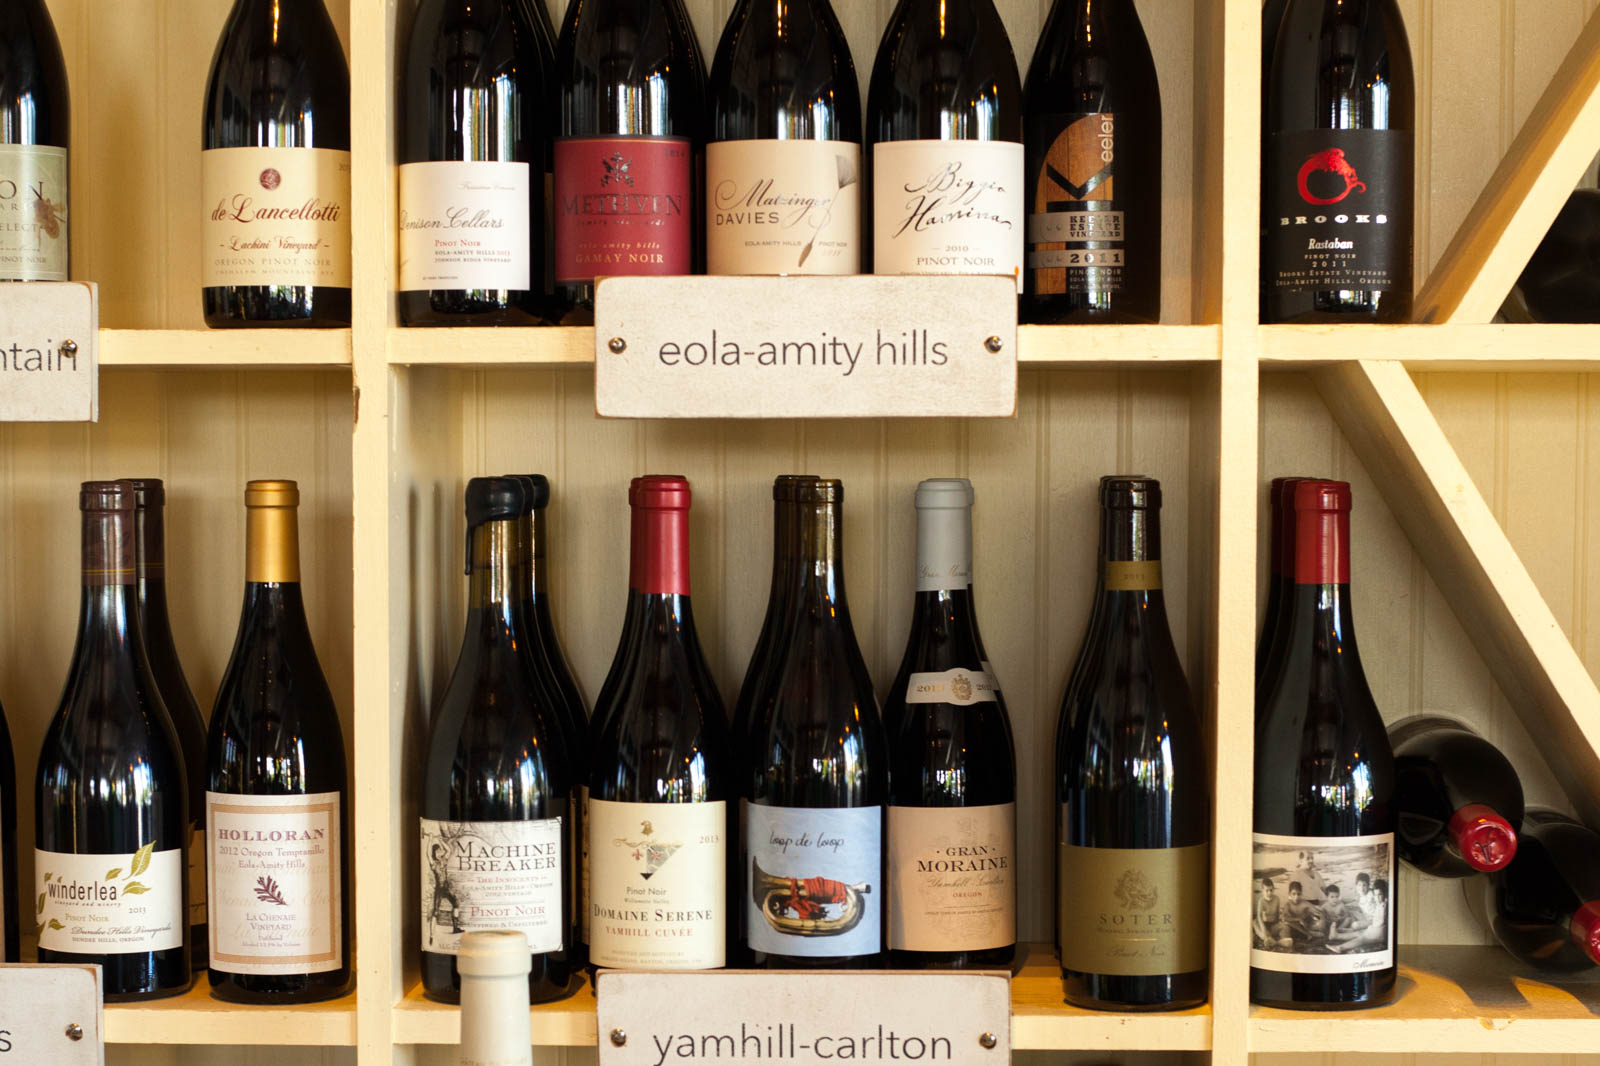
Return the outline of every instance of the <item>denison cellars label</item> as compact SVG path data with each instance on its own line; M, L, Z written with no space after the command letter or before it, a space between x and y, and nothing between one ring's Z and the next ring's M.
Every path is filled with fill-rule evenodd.
M1021 292L1024 244L1023 145L1015 142L957 140L884 141L874 146L874 274L1000 274L1014 277Z
M531 274L531 166L525 162L441 161L405 164L399 167L399 288L404 291L435 290L529 290Z
M1029 292L1041 294L1116 292L1122 288L1125 259L1125 212L1117 200L1118 127L1115 113L1042 115L1031 120L1028 143L1045 149L1028 163L1030 204L1027 225Z
M690 273L692 244L692 149L686 137L562 137L554 146L555 239L556 281L569 284L592 281L596 276L679 275Z
M1279 972L1311 974L1345 974L1386 969L1395 966L1394 923L1395 850L1393 833L1344 837L1253 834L1251 967Z
M68 281L68 157L66 149L51 146L0 144L0 281Z
M36 922L40 949L84 954L131 954L180 948L186 926L183 905L183 859L180 847L156 852L153 842L134 852L122 854L73 854L35 850Z
M790 808L751 803L745 809L746 874L751 891L744 894L749 942L753 949L772 954L815 957L874 954L882 950L882 807L838 808Z
M338 792L297 795L235 795L207 791L205 798L209 908L210 966L224 972L265 975L327 972L342 966L341 800Z
M716 142L707 146L707 272L711 274L757 275L848 275L860 272L861 147L855 142L759 139Z
M724 801L689 803L625 803L590 799L588 806L591 880L588 895L590 960L598 966L635 969L713 969L726 963L726 855L727 807Z
M464 932L487 929L507 929L525 932L533 953L557 951L564 947L566 931L562 905L565 880L561 819L458 822L420 819L422 868L422 951L456 955Z
M1206 968L1209 942L1209 849L1206 844L1175 848L1125 849L1076 846L1063 842L1059 845L1058 924L1062 966L1074 972L1123 976L1154 976L1193 972Z
M1015 805L1009 804L955 808L888 807L888 871L889 949L915 951L980 951L1015 943Z
M350 152L332 149L239 147L204 150L201 154L203 221L202 283L206 287L235 286L320 286L347 288L351 284Z

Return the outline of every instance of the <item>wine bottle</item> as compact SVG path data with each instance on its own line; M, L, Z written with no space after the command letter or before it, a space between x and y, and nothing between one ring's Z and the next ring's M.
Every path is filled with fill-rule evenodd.
M730 768L726 713L700 648L691 605L689 561L690 483L676 475L634 478L629 493L632 531L629 594L640 622L610 702L597 706L591 740L588 819L590 838L590 962L597 967L680 970L715 969L725 965L728 918L726 885Z
M198 971L206 969L209 938L207 927L204 816L206 749L206 724L190 688L176 650L167 608L164 523L165 491L161 479L133 479L128 482L134 496L134 525L139 623L150 668L179 741L186 772L187 795L198 798L190 803L186 875L188 883L188 913L192 969Z
M855 274L860 271L861 125L858 79L844 34L828 0L740 0L724 29L711 70L709 86L711 125L706 161L707 272L713 274Z
M17 882L18 861L17 842L17 815L16 766L10 733L3 707L0 707L0 962L13 963L20 961L19 896Z
M742 823L749 868L743 872L746 939L753 965L760 968L874 968L880 960L883 947L884 870L883 823L888 790L888 752L876 697L853 630L845 589L842 544L843 483L821 479L795 486L800 562L789 598L789 616L769 686L750 723L744 764L749 792Z
M504 927L525 933L531 950L528 994L534 1003L560 999L575 990L570 952L572 889L571 774L562 701L534 668L524 606L530 584L525 571L520 527L527 512L525 486L517 478L472 478L466 490L468 613L460 654L433 719L424 772L420 826L422 905L421 966L424 995L442 1002L458 1002L462 983L457 960L462 932Z
M1167 623L1162 580L1159 482L1152 478L1109 476L1100 479L1100 550L1093 629L1085 637L1080 680L1062 709L1056 765L1060 809L1058 927L1066 1001L1077 1006L1128 1011L1190 1008L1207 998L1209 933L1209 778L1194 702Z
M1279 477L1272 480L1269 491L1268 513L1269 529L1269 573L1266 609L1255 655L1257 687L1263 678L1274 675L1283 650L1287 618L1286 605L1292 597L1293 581L1294 511L1288 504L1292 503L1292 494L1288 489L1298 478Z
M1161 216L1162 118L1159 85L1148 42L1132 0L1054 0L1023 88L1026 143L1027 257L1021 313L1026 321L1039 323L1158 322L1161 314Z
M518 930L492 929L462 933L456 959L461 979L459 1066L533 1066L528 980L532 957L527 937Z
M595 276L678 275L698 272L703 258L696 171L703 142L705 78L697 40L681 0L574 0L568 7L558 43L556 61L557 139L554 146L556 304L564 324L592 323Z
M1255 755L1251 1000L1262 1005L1316 1009L1346 1009L1380 1005L1393 997L1396 985L1395 896L1396 776L1393 753L1363 671L1353 623L1349 558L1350 487L1344 482L1307 479L1283 489L1294 512L1293 586L1287 603L1288 627L1279 668L1257 688Z
M235 0L213 56L205 94L201 172L203 302L206 324L212 328L275 326L337 327L351 324L351 189L349 75L343 51L322 0Z
M1485 879L1487 911L1492 932L1507 951L1522 962L1542 970L1561 972L1585 971L1600 965L1600 836L1568 816L1547 808L1531 807L1527 810L1514 860Z
M1021 294L1024 233L1024 167L1022 90L1012 46L991 0L899 0L880 44L869 85L867 131L873 192L872 265L877 274L1004 274L1014 276Z
M1413 183L1415 106L1412 64L1406 30L1395 0L1289 0L1284 10L1265 89L1260 316L1263 322L1408 321L1412 310Z
M1573 191L1542 239L1519 277L1517 291L1532 321L1548 323L1592 323L1600 321L1600 188L1581 188Z
M886 866L889 964L892 968L1011 968L1016 957L1016 758L1011 726L999 686L983 654L971 606L973 488L967 479L930 479L918 484L914 497L917 519L917 588L907 646L883 710L890 755Z
M246 535L245 589L237 636L211 715L207 753L206 834L209 881L210 983L215 997L236 1002L286 1004L318 1001L345 995L351 988L350 794L345 746L339 716L312 642L303 605L298 543L298 486L291 480L255 480L245 485Z
M545 159L551 134L547 95L554 57L542 45L530 0L427 0L418 8L405 49L399 123L399 314L406 325L540 325L549 287L545 272Z
M184 992L191 983L185 868L189 816L182 751L145 653L138 612L133 490L127 482L99 481L82 484L82 589L78 632L65 689L42 745L36 776L34 913L40 963L99 964L107 1003L153 998Z
M45 0L14 0L0 10L0 217L5 223L0 233L0 281L66 281L70 276L68 165L70 118L68 83L61 48Z
M1460 878L1502 869L1514 859L1524 806L1522 786L1514 767L1500 750L1463 722L1437 715L1414 715L1389 727L1389 738L1395 757L1399 856L1421 872L1435 876Z

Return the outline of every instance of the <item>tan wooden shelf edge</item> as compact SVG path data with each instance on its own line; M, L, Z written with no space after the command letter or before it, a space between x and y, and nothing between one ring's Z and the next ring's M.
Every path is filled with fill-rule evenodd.
M208 979L202 974L187 993L170 998L133 1004L108 1004L104 1010L106 1042L114 1044L265 1045L288 1046L350 1046L356 1043L356 1000L353 994L331 1002L284 1008L230 1004L211 997Z
M171 330L103 329L99 332L101 368L181 369L186 370L221 369L282 369L349 368L352 362L352 336L350 330L295 330L290 338L283 330L261 329L237 330ZM291 342L287 353L285 341Z

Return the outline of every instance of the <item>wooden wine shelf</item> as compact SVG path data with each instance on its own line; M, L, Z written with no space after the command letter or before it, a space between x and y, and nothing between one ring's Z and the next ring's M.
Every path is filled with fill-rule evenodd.
M352 1046L356 1043L356 995L322 1003L292 1007L253 1006L226 1003L211 996L207 979L203 973L187 993L175 997L138 1003L106 1005L104 1012L106 1041L113 1044Z
M174 369L304 369L350 367L352 363L351 330L285 330L263 329L231 330L100 330L100 364L103 368Z
M1543 370L1577 372L1600 370L1600 325L1452 324L1436 325L1259 326L1260 359L1263 369L1302 370L1317 366L1366 360L1390 360L1404 362L1413 370Z

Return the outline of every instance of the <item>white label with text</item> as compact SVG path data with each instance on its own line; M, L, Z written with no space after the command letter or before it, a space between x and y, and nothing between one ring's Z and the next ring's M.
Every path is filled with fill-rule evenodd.
M746 854L751 867L745 872L750 891L745 897L749 944L756 951L788 956L835 957L875 954L882 950L883 866L882 807L838 808L792 808L750 803L746 809Z
M473 161L408 163L399 167L399 288L403 291L436 290L527 290L530 285L531 167L528 163Z
M35 850L36 925L41 949L95 955L136 954L182 947L185 924L183 905L183 860L181 848L157 851L153 843L127 854L73 854Z
M1395 966L1394 926L1395 854L1393 833L1343 837L1253 834L1252 967L1280 972L1303 974L1345 974L1385 969Z
M860 271L861 148L856 143L835 141L754 139L716 142L707 146L707 272L711 274L810 275L852 275Z
M1015 142L959 140L884 141L874 146L874 274L1001 274L1012 278L1021 293L1024 246L1024 145Z
M969 706L979 703L996 701L998 689L993 677L981 671L966 669L955 669L941 672L917 672L909 675L905 699L908 704L949 704L959 706Z
M1010 803L972 807L888 807L889 853L887 868L889 891L889 948L895 950L948 952L988 950L1012 944L1016 941L1014 861L1015 837L1015 804Z
M330 149L241 147L212 149L201 152L202 206L202 284L207 287L234 286L325 286L345 289L351 284L350 152Z
M564 945L567 924L563 909L565 873L561 819L457 822L420 818L422 867L422 949L428 952L457 955L462 934L472 930L507 929L525 932L533 954L560 950Z
M69 255L68 154L65 148L42 145L0 144L0 281L67 281Z

